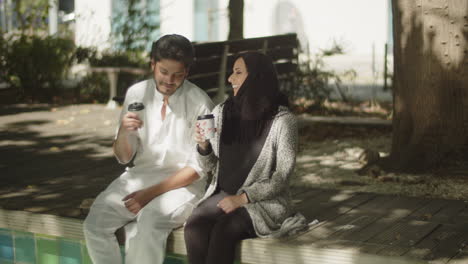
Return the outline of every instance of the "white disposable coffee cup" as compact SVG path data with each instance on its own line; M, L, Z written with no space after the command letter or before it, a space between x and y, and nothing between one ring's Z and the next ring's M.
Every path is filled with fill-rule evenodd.
M143 103L139 102L134 102L130 104L129 105L127 111L130 112L137 114L138 117L142 122L144 119L145 110L144 112L145 107ZM142 136L143 130L142 132L141 128L138 128L138 130L133 132L134 135L137 135ZM143 125L144 127L144 122Z
M204 135L205 139L210 139L214 138L215 134L214 117L214 115L210 114L206 114L208 115L204 115L198 116L197 121L198 126L204 131Z
M143 103L139 102L135 102L130 104L129 103L128 110L130 112L132 112L138 115L138 118L141 120L143 120L144 108L145 108Z

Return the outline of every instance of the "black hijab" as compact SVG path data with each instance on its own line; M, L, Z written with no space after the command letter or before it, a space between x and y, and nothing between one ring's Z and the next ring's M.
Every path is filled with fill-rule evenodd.
M236 59L241 58L243 59L247 68L248 75L244 82L239 89L236 96L231 96L226 100L223 112L223 123L221 135L218 184L218 188L230 194L236 194L245 181L258 158L268 135L273 122L274 117L278 111L279 105L287 105L287 99L279 91L278 81L275 69L272 60L267 56L257 52L241 53Z
M240 58L244 60L247 69L248 75L246 79L239 89L236 96L231 96L226 100L223 112L223 128L221 137L221 141L225 144L231 144L235 142L249 143L254 139L259 137L265 128L271 121L278 111L278 106L283 105L288 106L288 98L279 91L279 84L276 71L272 60L267 56L258 52L246 52L238 55L234 61Z

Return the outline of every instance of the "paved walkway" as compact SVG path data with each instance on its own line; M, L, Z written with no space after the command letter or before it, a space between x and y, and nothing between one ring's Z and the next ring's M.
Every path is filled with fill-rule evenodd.
M109 110L101 105L81 105L56 108L45 106L0 108L0 166L2 170L0 190L0 208L7 210L20 210L83 219L86 215L80 208L81 202L85 199L94 197L122 172L123 168L115 162L111 150L111 141L115 128L119 110ZM427 260L431 263L468 263L468 204L463 201L413 198L312 188L298 188L293 190L295 206L311 220L318 219L320 223L312 227L309 232L287 240L287 246L301 248L308 245L316 250L337 250L344 249L377 256L392 256L412 260L416 263ZM362 263L346 259L342 259L332 263ZM310 122L322 122L311 117Z

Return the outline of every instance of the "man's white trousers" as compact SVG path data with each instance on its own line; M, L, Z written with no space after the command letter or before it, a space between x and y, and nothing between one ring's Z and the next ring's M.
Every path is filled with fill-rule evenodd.
M179 189L168 192L155 198L149 203L136 215L127 210L122 200L129 192L120 179L116 179L109 187L96 198L84 223L84 231L88 252L94 264L122 264L120 248L115 235L115 231L126 224L125 264L162 264L164 259L167 237L173 229L182 225L188 217L192 211L193 207L192 203L186 202L190 195L185 189ZM126 225L131 221L131 225Z

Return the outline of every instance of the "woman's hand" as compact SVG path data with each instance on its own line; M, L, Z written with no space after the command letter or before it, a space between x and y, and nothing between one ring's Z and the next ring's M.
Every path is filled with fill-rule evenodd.
M217 205L219 208L223 210L226 214L230 213L234 211L238 208L243 206L248 203L248 199L246 194L244 193L243 193L239 195L234 195L228 196L222 199Z
M199 147L201 151L205 151L208 149L210 142L207 140L206 140L204 135L205 133L203 129L204 128L201 128L199 123L197 121L195 128L195 140L198 144Z
M141 189L143 190L136 191L124 197L122 200L129 211L135 214L136 214L148 203L152 200L149 193L147 189Z

